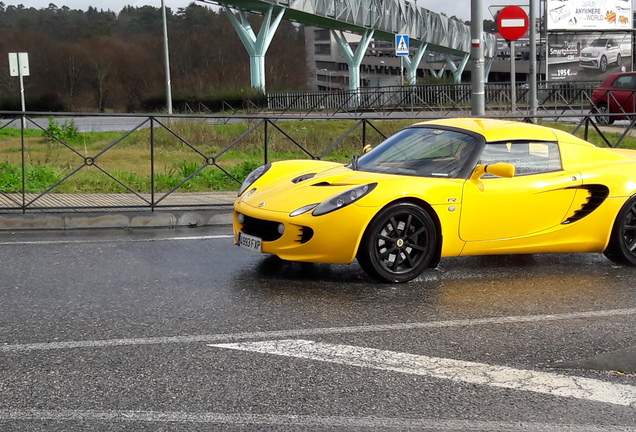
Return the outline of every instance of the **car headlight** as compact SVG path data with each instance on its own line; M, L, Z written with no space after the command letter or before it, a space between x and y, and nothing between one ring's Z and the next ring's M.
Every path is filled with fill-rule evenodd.
M591 56L595 58L599 57L599 53L595 52L596 53L592 53Z
M377 186L377 182L369 184L358 186L339 194L320 204L313 210L312 215L314 216L318 216L326 214L351 204L363 197L372 191Z
M238 197L257 180L268 171L271 167L271 163L258 167L254 170L246 177L238 191Z

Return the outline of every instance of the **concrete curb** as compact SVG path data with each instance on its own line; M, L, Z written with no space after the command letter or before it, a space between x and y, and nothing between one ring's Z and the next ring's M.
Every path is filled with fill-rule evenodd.
M31 230L61 230L99 228L142 228L146 227L163 228L186 227L221 225L232 225L232 206L223 206L216 209L172 211L168 210L148 211L133 211L85 212L9 214L0 214L0 231Z

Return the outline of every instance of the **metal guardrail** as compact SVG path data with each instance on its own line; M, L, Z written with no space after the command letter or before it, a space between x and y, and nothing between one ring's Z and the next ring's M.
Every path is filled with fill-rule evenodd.
M376 88L363 88L357 91L303 92L271 93L267 94L268 110L278 112L303 112L307 114L322 112L358 114L372 112L379 114L396 111L409 112L420 110L435 112L439 114L452 115L469 112L471 107L471 85L467 83L460 84L433 84L409 86L392 86ZM598 81L582 81L580 82L539 82L537 95L539 107L549 107L556 105L579 110L582 106L589 107L593 90L599 85ZM510 83L486 83L485 88L486 111L501 113L519 113L529 109L529 89L526 83L518 83L515 88L516 97L514 111L511 98L512 88Z
M230 152L239 147L254 135L259 142L263 164L270 160L270 140L273 134L281 136L299 151L299 157L323 159L355 131L360 130L363 145L367 144L367 130L375 130L383 140L386 136L369 120L354 120L355 125L332 143L328 143L319 151L310 149L277 124L282 121L296 121L294 116L283 117L278 115L128 115L65 113L60 114L29 112L24 113L0 112L3 120L0 130L18 129L19 137L0 139L0 150L5 153L20 154L19 161L12 164L0 162L0 195L0 213L75 210L119 209L124 210L210 207L216 204L195 199L188 203L180 192L188 192L187 184L198 175L215 173L225 177L233 186L233 190L237 190L243 179L234 174L228 166L232 158ZM230 139L229 144L220 147L188 139L179 129L186 123L190 128L215 125L222 128L230 123L243 123L246 129ZM120 124L121 136L102 144L99 148L59 136L60 126L70 122L80 130L89 131L112 130L116 124ZM137 143L142 140L143 153L138 163L145 166L143 178L121 170L121 165L125 162L128 145L133 136ZM100 195L87 193L95 179L83 179L82 175L88 171L101 177L101 186L108 182L108 187L119 192L118 197ZM53 158L57 167L64 166L66 170L55 177L44 179L35 169L45 170ZM167 140L170 146L178 147L182 160L162 158ZM61 186L74 181L79 192L71 194L58 193ZM166 177L160 170L168 166L174 174L168 184L159 182ZM333 121L333 117L317 116L314 120ZM3 183L5 176L13 176L13 184ZM68 194L77 198L69 206ZM41 157L41 152L49 152L51 156ZM349 120L350 116L344 116L342 120ZM31 137L35 132L36 142ZM52 121L57 127L51 128Z
M20 213L60 210L146 209L150 210L184 208L211 207L215 203L201 203L193 193L191 201L184 201L181 192L188 192L187 183L196 177L213 171L227 179L237 190L242 181L228 166L231 151L239 147L249 138L259 140L263 164L270 160L270 139L273 133L283 137L305 158L322 159L340 147L348 137L355 133L361 149L368 144L375 144L386 137L382 125L386 120L406 120L419 121L446 116L438 112L395 110L380 113L344 113L336 110L331 112L264 115L129 115L64 113L0 112L4 119L0 131L10 128L19 129L19 137L0 139L0 149L21 155L14 174L19 177L17 185L9 189L0 182L0 213ZM583 130L586 139L592 129L600 135L608 146L618 147L633 130L636 123L636 116L619 130L621 137L613 142L597 121L601 114L590 113L589 108L576 110L568 105L543 105L538 116L532 119L526 115L497 115L497 117L526 121L566 121L575 125L575 131ZM320 151L310 149L281 126L281 122L300 122L309 120L320 121L346 120L353 121L353 125L332 143L326 143ZM121 125L121 136L96 148L58 137L47 128L51 118L59 123L73 119L79 130L92 130L113 129L113 125ZM231 137L231 142L221 148L216 148L208 143L193 142L180 133L177 126L184 122L191 122L198 125L226 125L230 123L241 123L245 125L244 132ZM40 181L32 170L35 151L55 151L57 164L67 167L62 174L42 184L38 190L33 190L34 183ZM127 156L127 142L134 135L140 135L146 146L139 163L147 166L142 181L120 167ZM89 180L83 185L83 173L89 170L95 172L119 192L106 201L96 201L90 192L91 184ZM158 184L162 178L161 170L170 164L186 166L180 179L167 186ZM182 149L183 160L169 160L162 156L164 141L168 138ZM68 194L60 194L59 189L65 182L79 182L79 189L88 193L71 194L76 198L69 206ZM35 131L42 136L39 150L29 143L28 131ZM578 100L578 89L570 95ZM0 168L10 166L0 160Z

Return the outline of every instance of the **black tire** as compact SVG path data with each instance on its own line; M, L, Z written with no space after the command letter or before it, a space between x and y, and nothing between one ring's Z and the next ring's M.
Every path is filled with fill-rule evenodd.
M606 72L607 68L607 58L606 56L602 56L599 63L599 69L602 73Z
M630 198L622 208L616 217L608 246L604 252L605 257L616 263L636 266L636 195Z
M620 54L617 54L616 65L618 67L622 66L621 65L621 61L622 59Z
M614 123L614 117L606 115L610 113L608 105L605 103L599 103L595 108L595 113L598 114L595 118L597 123L601 125L610 125Z
M393 204L383 209L376 215L367 228L363 236L357 255L358 261L363 269L372 276L386 282L406 282L413 279L422 273L431 263L436 254L437 234L434 222L429 214L422 208L412 203L403 202Z

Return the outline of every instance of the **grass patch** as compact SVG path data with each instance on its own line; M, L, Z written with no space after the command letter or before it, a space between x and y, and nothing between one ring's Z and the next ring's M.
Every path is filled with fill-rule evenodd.
M20 122L21 121L17 120L0 129L0 139L11 138L20 138L21 136L20 126ZM35 137L41 135L41 131L30 129L25 129L24 133L26 137Z
M27 192L36 193L42 193L62 179L61 173L54 167L42 166L32 166L30 165L25 167L24 180L28 187ZM16 193L22 191L22 183L23 179L21 167L4 162L0 164L0 190L9 193Z

